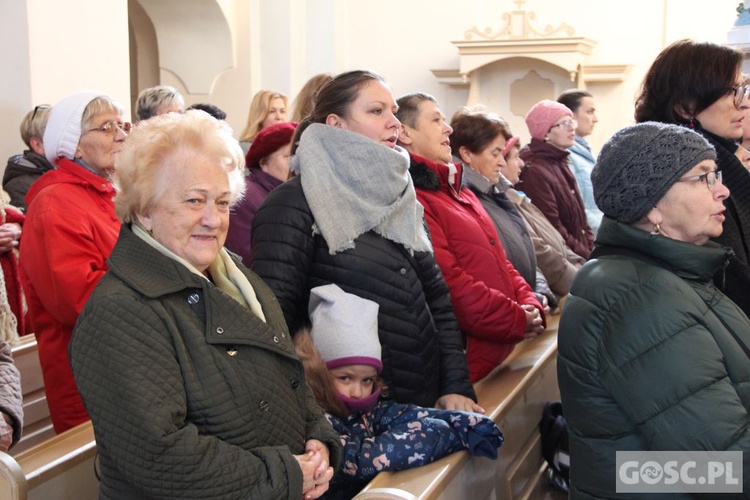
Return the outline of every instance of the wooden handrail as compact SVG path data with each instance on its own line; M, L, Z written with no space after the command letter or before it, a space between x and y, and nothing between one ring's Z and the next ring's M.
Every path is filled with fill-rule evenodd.
M85 422L14 456L0 452L0 497L7 498L14 500L25 500L29 493L62 476L85 462L90 462L91 470L84 473L92 484L77 484L67 488L69 494L78 487L83 491L98 491L98 486L93 469L93 463L96 451L92 422Z

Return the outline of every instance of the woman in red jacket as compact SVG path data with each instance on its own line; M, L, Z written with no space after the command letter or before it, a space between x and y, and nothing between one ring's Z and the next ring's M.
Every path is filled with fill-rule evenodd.
M417 93L404 96L398 100L399 110L396 115L403 124L399 142L409 153L411 158L410 173L413 179L419 201L424 207L426 220L429 226L436 258L448 285L459 326L466 338L470 378L472 382L482 379L508 356L516 343L539 334L545 329L545 314L542 306L529 286L508 260L495 227L482 205L471 190L462 186L462 165L452 163L449 135L453 132L432 96ZM500 155L497 162L505 163Z
M83 91L64 98L52 110L44 135L45 155L58 168L47 173L34 183L26 198L28 210L20 248L21 277L29 308L29 317L36 335L46 394L53 425L58 433L89 419L79 395L70 366L68 348L72 331L79 314L92 291L107 269L106 261L117 239L120 225L114 211L113 198L114 190L110 181L115 156L122 146L131 125L123 120L124 109L109 97L97 92Z

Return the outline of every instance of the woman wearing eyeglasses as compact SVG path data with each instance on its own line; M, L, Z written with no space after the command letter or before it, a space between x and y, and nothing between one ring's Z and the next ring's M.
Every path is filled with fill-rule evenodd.
M685 127L647 121L618 131L603 147L591 176L596 202L604 214L591 258L577 273L560 320L558 340L558 372L560 391L570 434L570 499L621 498L627 493L616 493L617 452L745 450L741 471L734 469L734 477L743 476L744 493L750 492L750 352L750 320L736 304L710 283L714 275L727 264L732 251L709 240L721 236L726 211L723 203L730 195L716 166L716 151L703 137Z
M45 157L57 167L35 182L26 197L28 208L20 250L21 278L29 308L29 317L36 335L47 400L54 428L59 433L88 419L73 378L68 357L68 347L73 327L81 310L96 284L107 270L106 262L117 239L120 226L112 201L114 190L110 180L115 158L130 130L130 124L124 121L124 109L108 96L98 92L84 91L66 97L52 108L43 137Z
M750 315L750 177L746 168L735 154L743 134L744 113L750 104L748 97L750 87L744 84L742 69L743 54L729 47L712 43L681 40L665 48L654 61L643 82L636 101L635 118L637 122L655 121L682 125L698 132L716 149L718 169L723 173L723 181L733 195L725 201L726 209L723 233L714 239L717 243L733 248L735 254L726 269L720 269L714 279L716 285Z
M518 186L544 214L574 252L587 259L593 247L594 236L588 224L583 201L574 176L568 165L569 148L575 143L575 133L577 124L570 109L559 103L549 100L542 100L531 108L525 119L532 138L529 144L520 151L519 155L526 165L520 176L521 182Z

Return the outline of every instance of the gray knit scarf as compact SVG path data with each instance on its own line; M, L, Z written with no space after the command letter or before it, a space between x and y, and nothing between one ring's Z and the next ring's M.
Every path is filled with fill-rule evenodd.
M391 149L359 134L323 124L312 124L303 133L294 157L291 161L291 168L300 175L302 187L316 223L313 231L319 231L328 245L331 254L354 248L354 239L371 230L392 241L403 245L410 251L432 251L431 243L423 224L423 207L417 202L415 190L409 172L409 156L402 148Z

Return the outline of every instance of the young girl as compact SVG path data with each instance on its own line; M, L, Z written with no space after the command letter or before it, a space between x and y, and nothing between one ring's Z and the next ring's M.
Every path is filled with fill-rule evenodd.
M343 457L326 498L350 498L378 473L387 470L393 471L411 468L430 463L453 452L466 449L473 455L495 459L503 438L500 430L491 419L480 414L460 411L441 410L397 403L391 400L379 399L385 390L378 378L382 365L377 320L379 307L376 303L345 292L335 284L312 288L309 309L312 326L310 333L300 332L295 338L298 355L302 359L308 381L319 403L326 411L329 420L339 434L344 448Z

